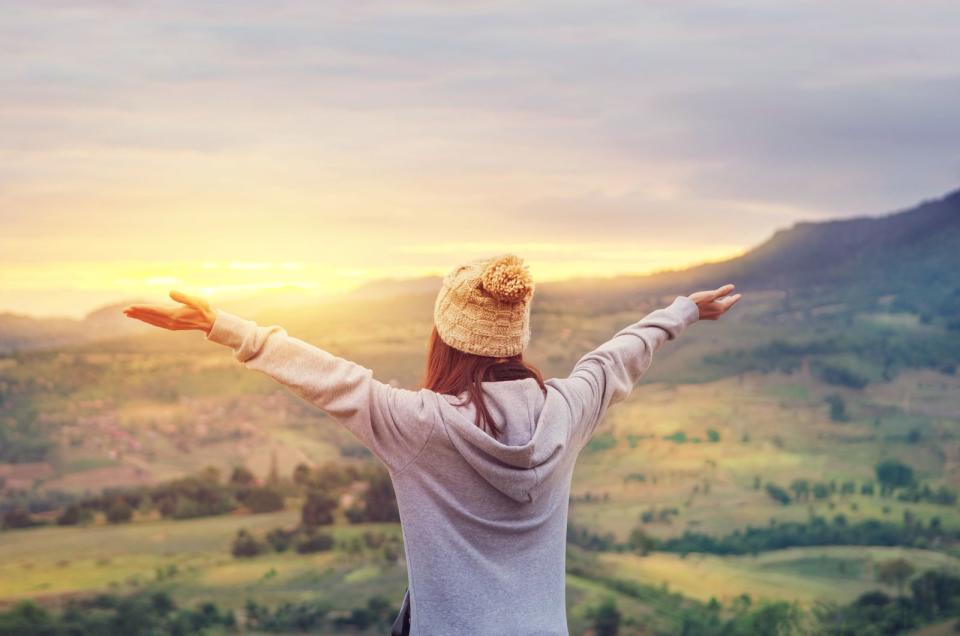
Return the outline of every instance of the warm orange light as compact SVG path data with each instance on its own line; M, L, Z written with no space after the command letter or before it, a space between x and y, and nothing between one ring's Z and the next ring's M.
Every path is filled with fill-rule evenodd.
M324 263L287 261L172 261L168 262L118 261L56 261L7 263L0 270L0 287L6 291L0 309L38 315L67 315L80 316L102 304L136 298L167 302L167 291L173 288L215 299L279 289L302 289L305 297L342 293L374 280L441 275L463 259L478 258L509 251L519 254L527 261L536 280L548 281L579 277L604 277L622 274L641 274L735 256L744 251L738 246L710 246L694 250L677 248L646 249L631 245L575 243L439 243L406 246L398 250L415 264L399 262L359 268L350 263L340 267ZM80 305L76 298L85 298Z

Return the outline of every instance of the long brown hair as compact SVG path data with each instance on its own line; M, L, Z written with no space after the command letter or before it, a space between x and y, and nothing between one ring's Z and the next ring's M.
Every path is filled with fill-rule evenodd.
M546 387L541 373L537 367L523 360L522 353L513 356L500 358L471 354L452 347L443 341L434 326L429 341L426 368L422 386L438 393L457 396L466 392L466 398L461 404L465 405L474 402L476 407L476 425L482 429L489 430L496 440L502 432L495 424L485 404L481 381L505 381L529 378L535 378L542 391L546 392Z

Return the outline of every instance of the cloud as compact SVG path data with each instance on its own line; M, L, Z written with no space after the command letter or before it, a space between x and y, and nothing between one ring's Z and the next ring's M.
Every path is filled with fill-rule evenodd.
M204 250L210 258L273 262L317 258L317 243L337 237L329 261L363 269L366 260L423 268L436 256L429 244L496 243L509 227L517 244L578 244L577 250L610 245L610 272L628 267L626 236L641 250L750 245L793 220L889 211L953 188L960 176L960 71L960 4L939 0L917 5L896 0L786 3L764 1L604 2L585 3L279 2L120 4L109 2L28 3L6 14L0 28L0 253L5 260L84 259L105 253L118 258L183 259ZM564 255L544 248L543 257L560 261Z

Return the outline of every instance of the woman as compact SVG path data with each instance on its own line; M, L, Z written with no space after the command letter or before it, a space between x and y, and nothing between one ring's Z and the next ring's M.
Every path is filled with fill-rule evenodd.
M514 254L468 262L445 276L436 301L424 385L419 391L396 388L374 379L370 370L288 335L281 326L264 326L212 307L205 300L174 291L170 297L184 305L175 309L135 304L124 309L126 315L168 329L198 329L206 332L206 339L229 347L239 362L278 380L302 398L324 410L346 427L387 466L397 496L408 570L409 633L423 635L568 634L565 607L565 549L569 489L575 461L610 405L625 398L652 362L654 351L699 319L717 319L739 300L740 294L724 298L734 285L681 297L629 325L578 361L568 377L544 380L537 369L522 359L530 337L529 318L534 285L526 265Z

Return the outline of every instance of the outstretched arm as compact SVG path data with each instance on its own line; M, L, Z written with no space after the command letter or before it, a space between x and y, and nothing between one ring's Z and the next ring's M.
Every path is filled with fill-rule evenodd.
M732 290L734 285L726 285L716 290L678 297L668 306L654 311L616 333L612 338L584 356L576 363L570 376L559 383L575 410L579 410L578 425L573 431L575 448L580 448L588 442L610 405L624 399L651 365L655 353L666 341L676 339L690 325L700 319L716 320L741 298L739 294L722 300L718 299Z
M198 329L205 332L207 340L229 347L238 361L248 368L259 371L277 380L305 400L323 409L349 430L392 470L400 470L413 460L425 444L433 425L430 398L424 390L416 392L393 387L373 379L371 370L287 334L286 330L278 325L263 326L220 309L210 309L206 301L175 292L170 295L197 313L174 316L175 310L152 306L131 306L124 311L127 315L170 329Z

